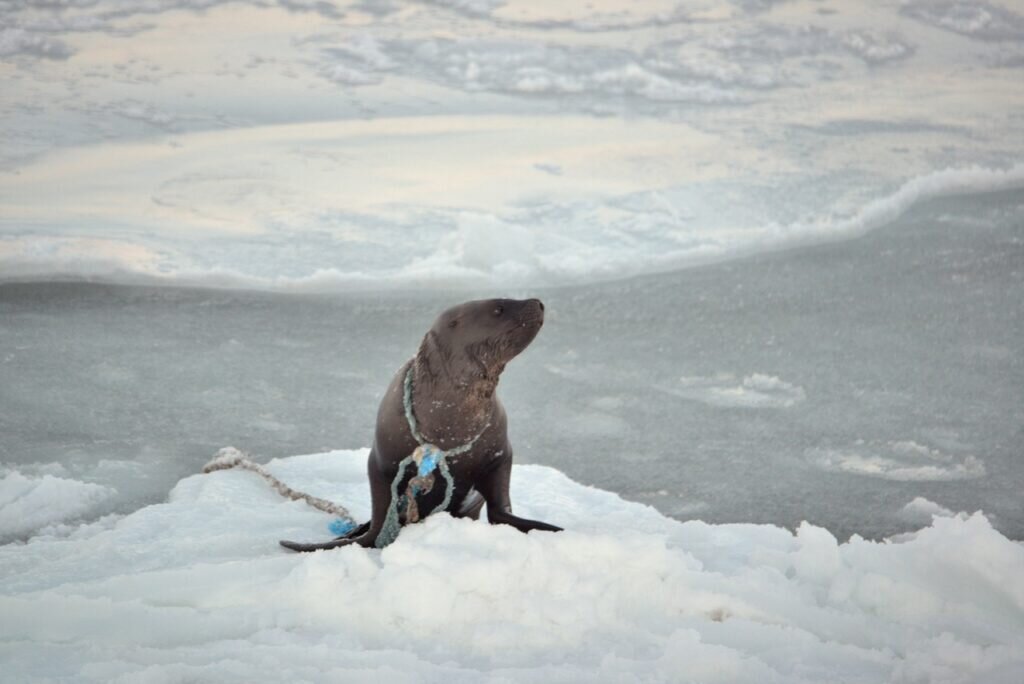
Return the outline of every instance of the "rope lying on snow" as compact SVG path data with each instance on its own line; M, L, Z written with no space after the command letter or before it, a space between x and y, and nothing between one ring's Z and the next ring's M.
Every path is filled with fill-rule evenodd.
M293 489L275 477L260 465L250 460L244 452L230 446L220 449L211 461L205 465L202 472L206 474L216 471L237 468L249 470L258 474L283 496L292 500L300 500L317 509L340 518L328 524L330 531L338 536L342 536L356 527L357 523L345 507L327 500L304 493Z
M435 482L434 472L438 471L446 484L444 498L436 510L445 511L449 507L455 487L446 459L468 452L491 425L487 423L479 433L463 445L446 450L428 442L420 433L413 409L413 376L414 364L409 364L404 380L403 406L410 433L419 446L411 454L400 461L390 487L391 499L381 528L375 540L375 548L383 548L395 540L403 523L417 522L420 518L417 496L432 490ZM249 460L244 453L233 447L223 447L203 469L203 474L238 467L257 473L275 488L282 495L293 500L301 500L313 507L339 517L329 524L330 531L341 538L358 526L346 508L332 502L290 488L259 465ZM399 483L404 479L408 465L416 465L416 475L409 480L404 492L398 492Z

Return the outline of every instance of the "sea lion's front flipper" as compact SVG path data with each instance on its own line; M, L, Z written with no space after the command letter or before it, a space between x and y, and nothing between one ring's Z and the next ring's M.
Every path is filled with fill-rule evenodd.
M532 530L552 531L553 532L562 531L563 528L544 522L523 518L513 515L509 492L509 487L512 459L511 447L506 446L501 457L495 461L493 467L478 480L477 487L487 504L488 521L492 524L506 524L514 527L520 531L526 533Z
M488 515L488 521L492 524L506 524L514 527L520 531L526 533L532 530L550 531L553 532L563 531L563 528L547 523L540 521L522 518L514 515L509 511L498 511L491 513L489 508Z

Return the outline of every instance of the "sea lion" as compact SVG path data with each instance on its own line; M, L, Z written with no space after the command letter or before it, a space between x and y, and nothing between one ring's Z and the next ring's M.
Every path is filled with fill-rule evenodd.
M425 335L415 356L401 367L392 380L378 410L374 441L369 455L368 469L372 506L371 520L343 536L327 542L310 544L282 541L281 545L296 552L329 549L352 544L381 548L395 539L401 526L417 521L438 510L448 510L453 516L477 519L484 502L490 524L508 524L526 533L532 530L561 531L558 526L513 515L509 492L513 452L508 439L506 413L495 391L505 365L531 343L544 323L544 306L540 300L491 299L470 301L444 311Z

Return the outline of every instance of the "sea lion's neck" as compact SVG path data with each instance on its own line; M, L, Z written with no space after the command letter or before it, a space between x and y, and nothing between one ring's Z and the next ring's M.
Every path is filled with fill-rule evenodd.
M494 395L498 380L498 376L457 380L422 356L418 355L412 362L412 406L421 436L427 441L445 449L451 449L466 443L478 436L489 425L494 409Z

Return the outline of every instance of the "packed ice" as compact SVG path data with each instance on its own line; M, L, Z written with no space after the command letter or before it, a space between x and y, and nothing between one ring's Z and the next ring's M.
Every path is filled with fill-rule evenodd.
M42 528L70 520L94 517L98 506L115 494L115 490L107 486L49 474L37 476L26 476L17 470L13 469L5 473L0 481L0 543L6 542L35 533Z
M666 392L684 398L697 400L714 406L751 407L769 407L788 408L805 400L805 393L803 389L774 376L757 373L738 379L731 374L724 373L713 377L682 377L679 381L679 385L659 388Z
M532 287L591 282L664 271L807 243L847 238L891 222L911 207L934 196L1024 187L1020 122L1021 13L1004 3L920 2L825 8L813 3L672 1L535 3L528 0L395 3L337 2L151 2L135 5L101 0L79 3L8 3L1 7L0 56L6 60L0 155L0 280L87 277L122 281L288 290L339 291L436 287ZM107 63L107 43L134 58ZM189 52L180 52L179 30L189 31Z
M519 512L565 525L565 533L524 535L508 527L439 515L403 529L398 541L382 551L351 548L303 555L286 552L275 545L279 537L323 539L330 517L298 502L286 501L250 471L223 471L182 479L164 504L148 506L117 520L82 526L70 535L53 535L0 547L0 644L5 676L13 681L157 681L408 680L513 681L874 682L1018 682L1024 666L1024 548L995 531L982 513L956 514L939 510L916 531L891 541L837 540L828 530L805 523L793 530L770 525L682 523L603 491L578 485L550 467L516 466L511 491ZM363 449L276 459L267 468L291 485L348 504L358 518L369 512ZM912 509L933 512L925 501Z
M856 473L868 476L895 480L918 481L939 481L969 479L983 477L986 473L984 462L973 455L954 456L910 440L902 440L879 444L859 440L848 448L815 447L807 451L808 459L823 469Z

